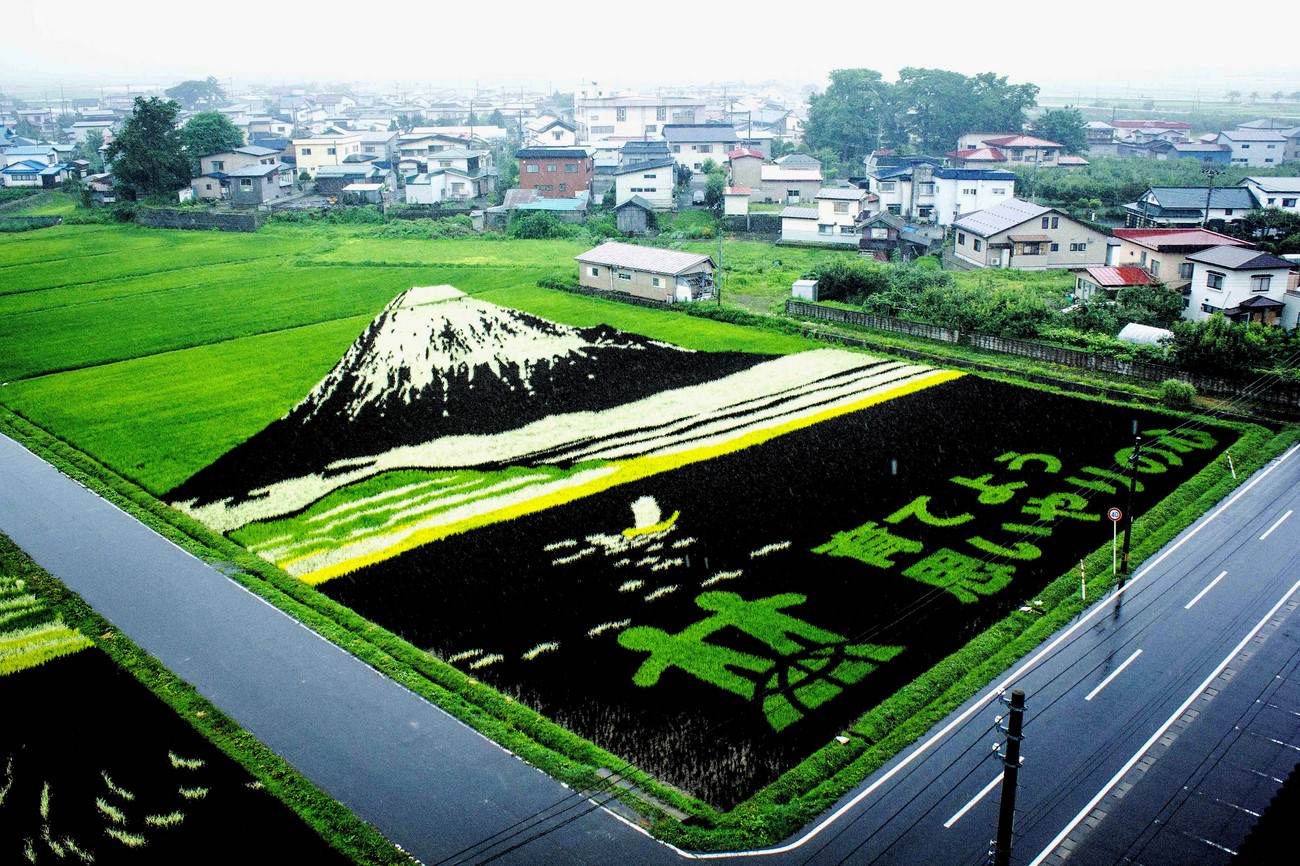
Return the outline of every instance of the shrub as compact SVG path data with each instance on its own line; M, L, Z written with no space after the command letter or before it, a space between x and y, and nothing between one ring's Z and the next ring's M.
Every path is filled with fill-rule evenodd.
M1196 387L1190 383L1177 379L1170 378L1162 381L1158 388L1158 396L1163 404L1172 408L1184 408L1190 406L1194 401L1197 395Z
M563 223L553 214L546 211L535 211L524 213L514 212L506 231L507 236L518 239L569 239L577 237L582 231L580 227Z
M333 208L326 212L323 218L325 222L333 224L382 224L384 220L383 213L375 205L364 205L366 206Z
M892 281L888 270L859 259L839 258L818 263L811 272L818 281L818 297L827 300L842 300L849 303L862 304L868 297L892 288Z

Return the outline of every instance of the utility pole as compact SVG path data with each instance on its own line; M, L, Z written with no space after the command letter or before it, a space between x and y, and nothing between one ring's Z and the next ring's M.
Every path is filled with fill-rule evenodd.
M1120 570L1120 582L1122 586L1129 573L1129 562L1130 542L1134 516L1134 505L1133 505L1137 468L1141 455L1142 437L1134 433L1134 446L1129 459L1129 484L1126 510L1127 514L1122 547L1122 554Z
M1023 690L1016 689L1011 692L1010 715L1007 724L1001 797L997 835L989 863L993 866L1010 866L1013 828L1021 743L1025 697Z

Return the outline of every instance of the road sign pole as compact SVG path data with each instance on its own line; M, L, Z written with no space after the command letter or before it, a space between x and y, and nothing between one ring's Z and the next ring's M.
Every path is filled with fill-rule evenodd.
M1140 459L1142 441L1141 436L1135 435L1133 448L1129 460L1129 477L1127 515L1122 551L1120 577L1121 586L1129 573L1129 558L1132 529L1134 518L1134 508L1133 503L1135 492L1137 468Z
M1084 560L1080 559L1081 599L1081 600L1086 601L1086 576Z
M1112 521L1112 573L1114 576L1117 572L1117 535L1118 521Z
M1025 695L1022 690L1012 690L1005 750L999 819L992 866L1010 866L1012 838L1021 743Z

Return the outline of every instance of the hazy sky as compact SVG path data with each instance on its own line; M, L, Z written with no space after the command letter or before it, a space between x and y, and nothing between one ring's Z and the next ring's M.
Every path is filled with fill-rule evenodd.
M1263 0L1239 26L1222 6L1212 15L1198 13L1200 4L984 4L938 0L916 5L894 3L807 4L764 0L706 5L664 0L655 14L653 0L634 3L572 4L518 0L400 5L400 24L392 6L321 2L253 7L189 2L64 0L52 7L24 2L5 12L6 48L0 55L0 91L88 84L164 84L216 74L225 83L325 81L536 83L566 90L583 81L668 85L771 79L824 86L830 69L865 65L892 78L904 66L942 67L967 74L990 71L1042 85L1064 85L1082 92L1130 87L1134 94L1167 91L1173 82L1215 96L1227 89L1300 91L1300 62L1248 35L1275 11L1276 23L1294 29L1298 16L1290 0ZM444 13L454 26L438 24Z

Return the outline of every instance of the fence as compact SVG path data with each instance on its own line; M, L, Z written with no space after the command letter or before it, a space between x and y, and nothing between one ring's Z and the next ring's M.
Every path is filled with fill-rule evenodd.
M1191 373L1161 364L1127 360L1026 340L963 332L922 323L873 315L789 299L786 303L786 314L798 318L811 318L854 325L967 346L987 351L1009 354L1073 368L1152 381L1175 379L1190 383L1201 393L1233 398L1237 397L1291 406L1300 406L1300 385L1289 383L1275 383L1263 388L1250 381Z
M247 232L255 232L266 219L266 215L259 212L246 212L234 213L209 211L204 209L177 209L145 208L137 208L135 221L141 225L157 228L200 230L218 229L222 231Z

